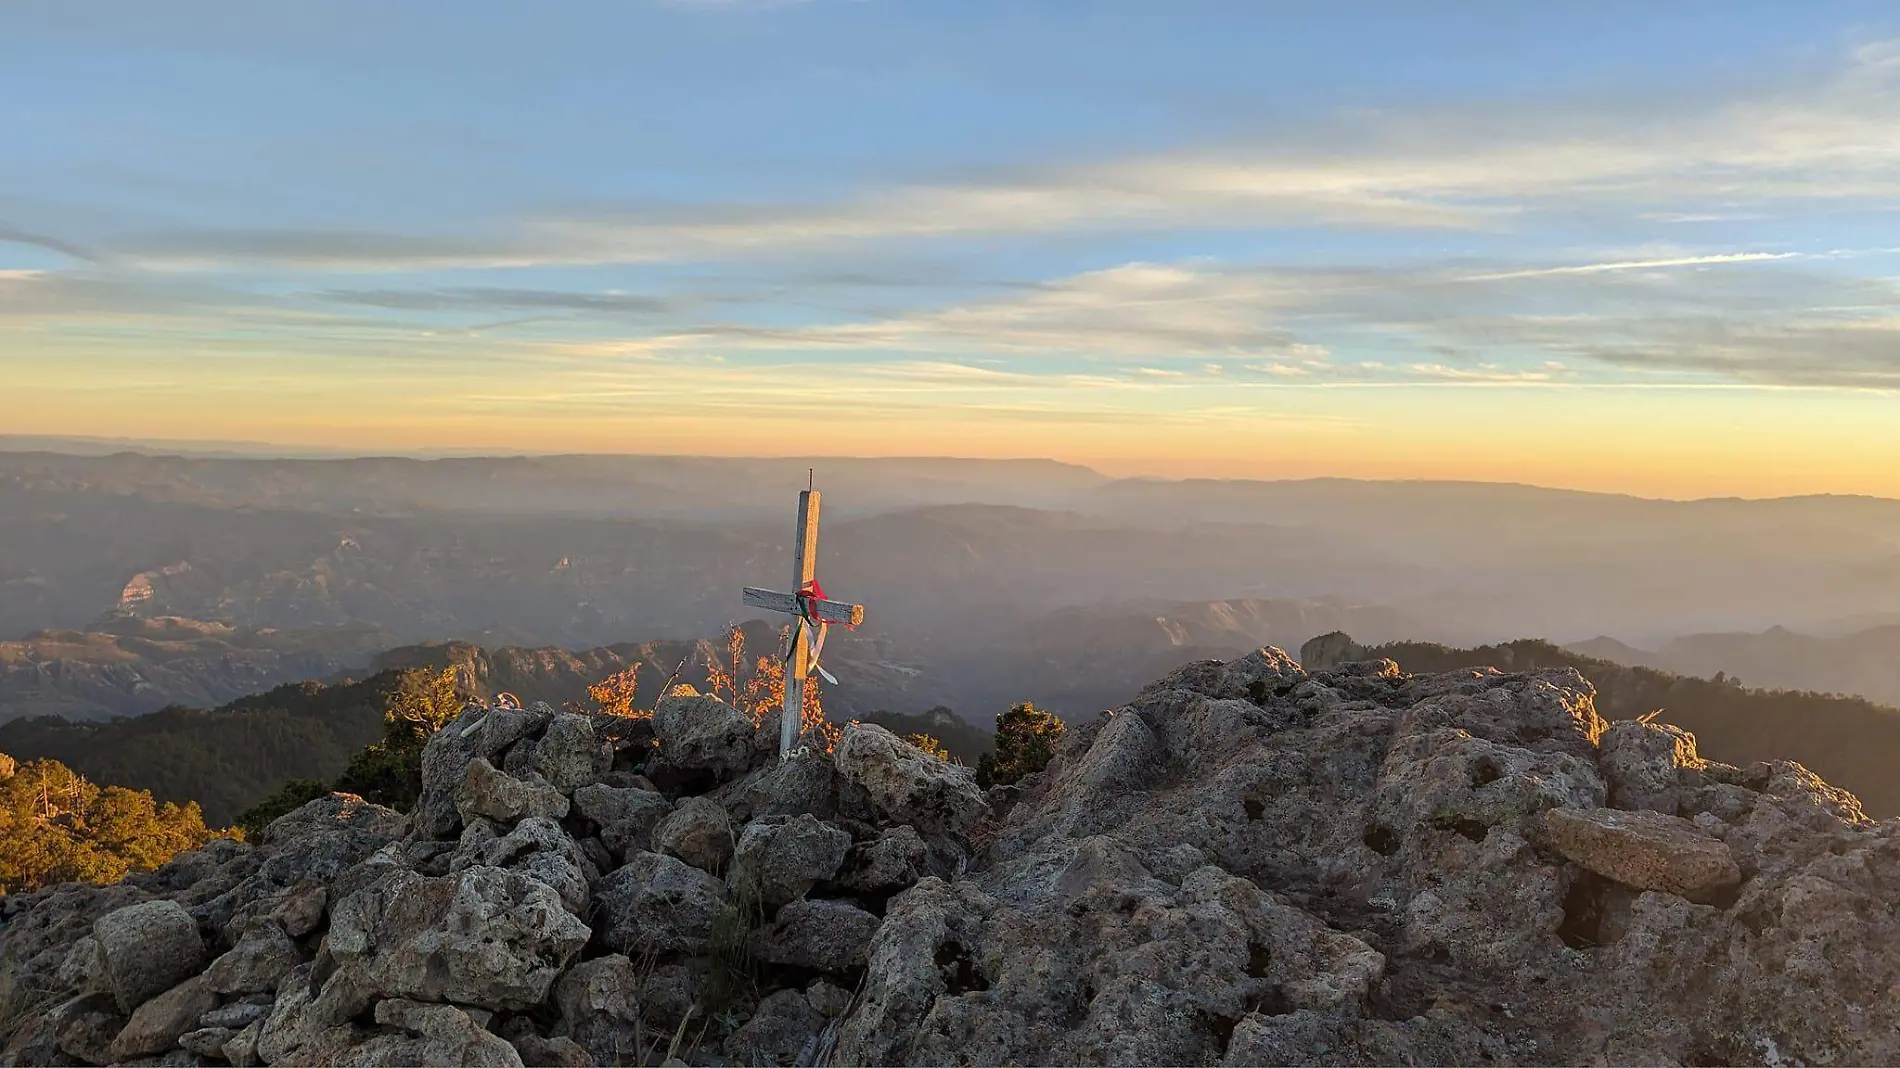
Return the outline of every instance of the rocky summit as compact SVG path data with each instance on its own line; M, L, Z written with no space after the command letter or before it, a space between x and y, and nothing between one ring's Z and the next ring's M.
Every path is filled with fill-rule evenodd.
M1600 720L1590 685L1572 671L1403 675L1390 661L1344 661L1310 674L1277 650L1177 669L1098 721L1072 725L1045 772L984 793L967 770L927 755L875 726L848 725L836 745L778 759L777 731L706 697L670 697L649 721L473 706L428 742L417 810L404 814L332 794L276 821L252 844L223 841L113 886L59 886L0 904L0 948L16 998L39 998L5 1041L5 1064L1504 1064L1871 1064L1900 1062L1900 821L1869 822L1855 799L1790 762L1738 767L1702 760L1689 734L1660 724Z

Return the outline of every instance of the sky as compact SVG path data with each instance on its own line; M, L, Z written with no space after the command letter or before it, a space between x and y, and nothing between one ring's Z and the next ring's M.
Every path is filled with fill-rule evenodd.
M0 5L0 433L258 441L363 451L1051 456L1121 475L1482 479L1671 496L1866 493L1900 497L1900 10L1883 3L1038 3L977 0L620 0L550 4L9 1Z

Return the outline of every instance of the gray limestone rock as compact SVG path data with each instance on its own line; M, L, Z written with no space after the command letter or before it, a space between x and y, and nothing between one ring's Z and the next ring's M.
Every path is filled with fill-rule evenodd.
M851 845L850 833L808 815L793 817L771 817L755 820L743 829L735 849L731 873L732 884L750 886L768 907L776 907L804 895L814 884L835 877Z
M750 717L712 696L668 696L659 702L651 720L662 758L672 767L711 772L722 779L748 771L755 758L753 741L755 727Z
M260 922L247 928L235 946L212 962L203 976L212 991L221 994L240 994L274 990L279 980L303 961L303 955L293 940L276 923Z
M800 899L780 908L773 921L755 935L755 955L762 961L830 972L842 972L865 965L869 947L881 922L880 918L845 900L829 899Z
M1593 872L1634 889L1664 891L1696 901L1711 901L1740 884L1741 872L1728 845L1708 835L1691 821L1646 810L1580 809L1557 808L1544 813L1554 845L1566 858Z
M815 1011L801 992L796 990L781 990L762 999L752 1017L725 1042L726 1053L743 1065L786 1066L801 1063L801 1055L813 1049L818 1030L824 1026L825 1018Z
M727 902L726 885L718 879L673 857L649 852L633 854L624 866L602 879L596 894L598 920L606 946L634 958L649 953L705 953L711 949L710 936L715 919Z
M875 724L852 723L845 727L832 757L841 781L863 792L880 823L912 825L925 835L946 835L963 839L987 813L987 803L970 769L930 756Z
M538 778L520 779L496 768L486 760L478 757L467 763L465 776L457 792L455 804L461 821L465 824L477 818L485 818L507 825L534 816L558 819L568 815L570 800L550 784Z
M430 879L399 868L336 904L324 948L341 967L359 967L366 988L381 996L452 1002L491 1009L523 1009L543 1002L557 976L589 940L589 928L567 910L558 894L544 883L518 873L494 867L474 867L447 877Z
M653 850L675 856L693 866L715 874L723 870L725 863L732 856L735 844L734 830L725 810L715 803L702 797L688 797L651 830Z
M548 725L545 733L536 743L531 762L533 769L554 787L566 793L599 781L611 769L614 755L611 741L596 734L594 722L590 717L571 713L556 713Z
M172 1048L184 1033L196 1029L199 1018L218 1004L216 994L202 976L194 976L175 987L150 999L138 1007L113 1041L112 1057L119 1061L161 1053Z
M129 1013L153 996L170 989L205 966L206 950L195 921L185 909L174 902L161 900L140 903L113 911L93 922L91 933L98 953L95 973L114 997L121 1011Z

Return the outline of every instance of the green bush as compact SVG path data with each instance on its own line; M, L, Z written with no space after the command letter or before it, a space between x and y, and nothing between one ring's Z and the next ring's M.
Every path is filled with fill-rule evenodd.
M994 751L980 757L977 768L977 783L984 787L1014 783L1029 775L1042 771L1052 759L1055 745L1066 729L1063 721L1052 713L1036 708L1032 703L1023 702L998 715Z

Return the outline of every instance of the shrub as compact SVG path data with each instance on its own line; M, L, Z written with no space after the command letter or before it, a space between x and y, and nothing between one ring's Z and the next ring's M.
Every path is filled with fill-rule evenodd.
M977 783L985 787L1015 783L1026 776L1042 771L1052 759L1055 745L1065 730L1065 725L1060 718L1026 701L998 715L994 752L981 756L977 768Z

